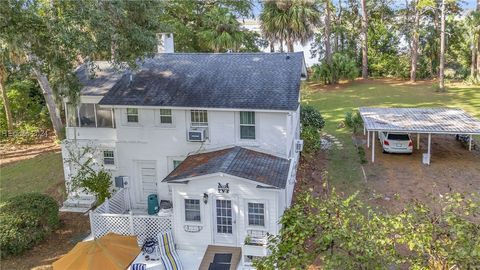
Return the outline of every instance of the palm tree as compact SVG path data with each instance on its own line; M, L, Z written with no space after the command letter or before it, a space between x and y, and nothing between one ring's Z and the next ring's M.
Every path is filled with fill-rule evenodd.
M233 14L229 13L227 9L223 8L215 8L206 14L206 25L208 25L205 30L199 33L199 37L209 48L218 53L222 51L229 50L238 51L243 40L244 34L240 27L240 23L238 22Z
M283 51L283 44L286 43L289 52L293 52L293 46L295 42L300 42L305 45L314 35L313 29L320 21L320 14L314 1L308 0L293 0L279 1L269 0L264 2L262 12L260 16L262 32L267 39L272 42L279 42L280 46L280 51Z

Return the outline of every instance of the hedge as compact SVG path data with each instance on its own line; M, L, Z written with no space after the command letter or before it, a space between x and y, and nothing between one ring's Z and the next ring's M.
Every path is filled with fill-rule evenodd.
M58 217L59 208L57 202L51 197L47 195L38 193L27 193L10 198L0 205L0 248L2 257L9 255L18 255L31 248L42 240L59 226L59 215Z

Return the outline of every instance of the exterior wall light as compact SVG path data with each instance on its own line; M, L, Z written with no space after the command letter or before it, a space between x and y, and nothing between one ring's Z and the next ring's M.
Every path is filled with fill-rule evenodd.
M207 204L208 202L208 197L209 197L207 193L204 193L203 196L203 200L204 204Z

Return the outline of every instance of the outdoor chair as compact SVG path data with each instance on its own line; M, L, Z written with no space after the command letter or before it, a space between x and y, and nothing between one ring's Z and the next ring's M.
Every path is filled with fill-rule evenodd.
M167 232L158 234L158 239L160 256L166 270L183 270L183 267L181 263L178 255L176 251L171 230Z

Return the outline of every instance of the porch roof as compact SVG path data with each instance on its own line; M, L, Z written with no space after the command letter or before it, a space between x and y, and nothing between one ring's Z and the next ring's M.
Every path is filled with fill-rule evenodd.
M278 188L285 188L289 173L290 161L286 159L236 146L234 147L210 152L191 155L187 158L162 181L165 182L178 182L178 180L216 173L223 173L254 181L266 185L272 186Z

